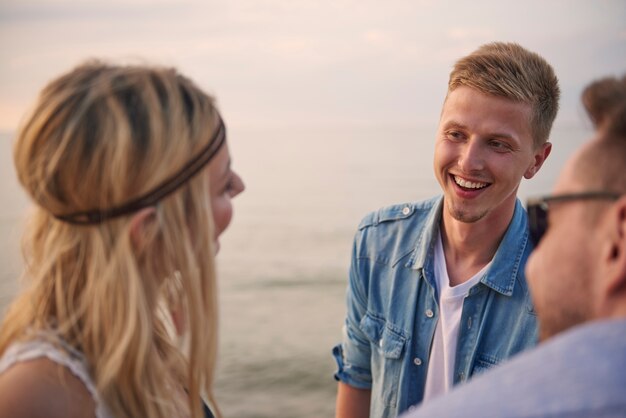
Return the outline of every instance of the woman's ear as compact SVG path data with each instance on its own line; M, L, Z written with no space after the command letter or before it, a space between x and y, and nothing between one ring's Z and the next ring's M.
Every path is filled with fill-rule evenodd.
M155 207L147 207L137 212L132 216L130 224L130 231L132 243L135 249L138 253L142 252L146 241L145 238L150 225L156 221L156 211Z

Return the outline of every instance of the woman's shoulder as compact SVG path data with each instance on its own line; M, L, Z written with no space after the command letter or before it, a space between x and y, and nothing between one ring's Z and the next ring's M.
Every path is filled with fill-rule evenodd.
M77 377L66 367L45 357L39 357L28 360L16 362L0 374L0 416L9 416L17 418L26 417L41 417L62 418L95 417L95 404L83 381Z

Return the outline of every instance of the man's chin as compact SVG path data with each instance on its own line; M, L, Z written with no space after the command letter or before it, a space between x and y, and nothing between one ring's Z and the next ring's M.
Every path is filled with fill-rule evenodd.
M484 218L487 212L486 211L480 212L473 212L466 209L462 209L454 207L449 207L449 213L454 220L464 223L474 223L479 221Z
M561 319L545 320L547 319L542 320L542 310L537 310L539 325L538 336L539 342L543 342L552 338L557 335L561 334L573 328L589 321L589 320L582 317L577 317L575 318L571 317L566 320ZM555 307L550 308L551 309L559 309Z
M558 334L559 332L549 328L550 327L542 327L540 323L539 327L538 340L541 344L542 343L548 340Z

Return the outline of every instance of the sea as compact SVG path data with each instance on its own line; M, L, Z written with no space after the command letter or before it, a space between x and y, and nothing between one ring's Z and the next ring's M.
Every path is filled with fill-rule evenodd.
M432 164L436 126L386 126L372 125L356 127L263 127L229 126L229 141L233 168L243 177L247 190L234 200L235 214L232 224L222 237L218 263L220 310L220 348L216 378L216 397L225 416L255 418L334 417L336 382L333 378L335 366L330 350L340 340L345 311L344 304L352 240L360 219L368 212L389 204L409 202L437 195L440 190L433 173ZM0 317L20 287L19 278L22 267L20 240L25 217L31 204L17 182L12 159L13 132L2 132L0 136L0 189L2 197L0 208ZM553 152L536 177L530 180L523 180L518 193L523 202L528 196L549 193L561 167L576 148L592 135L585 123L562 126L557 122L552 132Z

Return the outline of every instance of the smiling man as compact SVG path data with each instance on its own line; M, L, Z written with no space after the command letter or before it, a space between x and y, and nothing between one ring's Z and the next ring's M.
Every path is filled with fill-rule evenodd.
M521 179L534 177L550 153L549 133L558 109L559 90L557 78L549 64L542 58L516 44L492 43L482 47L456 63L452 71L437 133L434 161L435 174L444 196L421 202L387 207L365 216L355 238L347 297L347 312L343 341L333 351L338 367L337 417L394 417L411 406L445 393L452 387L534 345L537 339L537 322L524 275L524 266L533 246L528 242L527 216L516 195Z
M528 200L530 233L537 246L530 258L526 268L531 291L537 307L541 345L535 349L522 354L503 366L453 390L449 395L425 404L405 418L450 417L548 417L552 418L569 417L618 418L626 415L626 256L626 77L597 80L585 89L582 100L596 127L595 137L580 149L566 164L556 184L552 195Z

